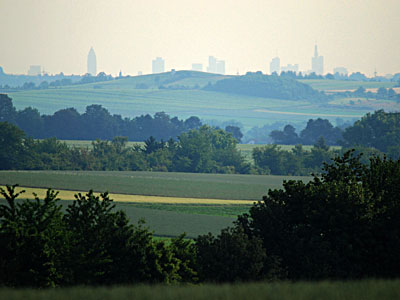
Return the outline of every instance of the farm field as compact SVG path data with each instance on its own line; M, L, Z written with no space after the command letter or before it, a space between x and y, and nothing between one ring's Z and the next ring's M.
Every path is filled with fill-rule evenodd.
M260 200L267 192L268 188L281 188L283 179L296 179L308 181L310 177L263 176L259 175L194 174L190 173L134 172L39 171L0 171L0 184L18 184L27 191L20 199L33 199L32 192L37 193L39 197L45 196L45 188L51 187L55 190L61 190L58 196L64 206L74 199L74 195L80 191L84 193L91 189L98 192L110 191L110 199L115 200L116 208L124 210L132 222L136 223L139 219L144 218L148 227L154 231L155 236L172 237L178 236L185 232L188 238L194 238L201 234L211 233L216 234L223 228L230 226L239 214L246 213L254 202Z
M386 88L391 88L395 86L397 82L372 82L354 81L332 80L312 80L307 79L303 80L298 80L301 82L309 85L313 88L317 90L323 91L338 90L355 90L361 86L367 89L383 87Z
M199 117L206 122L235 120L243 124L245 131L255 126L260 126L278 121L285 122L304 122L310 118L323 117L333 122L338 116L347 120L357 118L374 109L367 107L359 107L355 110L328 104L313 104L306 101L299 101L263 98L207 91L199 89L204 86L226 77L218 75L198 72L192 72L190 77L174 79L170 72L156 75L137 76L110 81L45 89L13 92L9 93L16 108L21 109L30 106L36 108L43 114L51 114L58 110L74 106L79 112L83 113L88 105L99 104L106 108L113 114L119 114L125 117L133 117L144 114L152 114L162 111L180 118L187 118L194 115ZM302 82L320 90L328 90L352 88L358 88L361 84L367 88L375 88L380 86L391 87L395 83L360 82L325 80L306 80ZM163 86L177 85L189 87L186 89L158 89L159 82L163 82ZM136 88L141 84L147 85L146 89Z
M219 174L182 173L166 172L136 172L114 171L0 171L0 184L19 184L20 186L48 188L86 192L91 189L97 192L106 192L124 194L192 198L238 200L261 200L270 188L281 188L283 180L298 180L309 181L312 177L304 176L286 176Z
M197 286L185 285L187 286L145 285L118 287L80 287L53 289L0 289L0 298L10 300L38 300L51 300L55 299L59 300L80 299L92 300L104 299L117 300L133 299L137 300L146 299L174 300L187 299L196 300L227 299L242 299L295 300L304 299L345 300L378 300L397 299L400 292L400 280L369 280L338 282L286 282L264 283L266 282L215 285L207 284Z
M115 209L124 211L134 225L143 218L146 222L145 226L149 227L156 237L176 237L183 233L189 238L195 238L199 235L209 233L218 234L221 229L230 226L239 214L247 213L249 209L254 201L227 200L164 197L142 196L115 194L110 194L110 198L114 200ZM33 193L36 193L41 200L46 195L46 189L17 187L17 191L26 190L18 199L34 199ZM63 201L58 202L65 208L73 201L74 197L78 192L61 190L57 197ZM0 204L6 204L5 199L0 199Z

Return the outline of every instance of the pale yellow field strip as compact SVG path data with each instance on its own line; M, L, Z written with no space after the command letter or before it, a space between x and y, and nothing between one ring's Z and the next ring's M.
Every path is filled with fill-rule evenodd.
M207 204L230 205L234 204L241 205L245 204L250 205L257 201L249 200L235 200L213 199L191 198L170 197L137 195L119 194L110 193L110 198L117 202L125 202L148 203L159 203L182 204ZM46 194L47 189L41 188L17 187L16 190L17 192L25 189L26 192L20 195L19 198L24 199L34 199L33 193L36 193L40 199L43 199ZM60 193L56 196L62 200L73 200L75 199L74 195L80 191L59 190L54 189ZM86 192L80 192L82 194L86 194ZM5 186L0 186L4 189L5 189ZM96 193L94 194L98 195L101 193Z

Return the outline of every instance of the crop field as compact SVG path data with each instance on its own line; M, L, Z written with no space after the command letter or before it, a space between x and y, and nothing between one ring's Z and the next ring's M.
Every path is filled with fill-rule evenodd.
M155 285L144 285L120 287L80 287L53 289L0 289L0 298L10 300L38 300L51 300L55 299L59 300L82 299L88 300L109 299L123 300L132 299L177 300L186 299L197 300L228 299L239 299L298 300L313 299L336 300L379 300L398 299L400 292L400 280L369 280L338 282L325 281L319 282L280 282L270 283L264 282L215 285L207 284L195 286L191 285L179 286Z
M309 85L313 88L317 90L323 91L338 90L355 90L361 86L365 88L378 88L380 87L391 88L395 86L397 82L373 82L353 81L331 80L311 80L305 79L307 80L298 80L301 82Z
M0 184L21 184L19 186L48 188L86 192L91 189L97 192L103 192L107 191L111 193L138 195L173 197L235 200L261 200L268 190L282 187L283 180L298 180L309 181L312 177L304 176L286 176L219 174L180 173L168 172L93 171L92 171L0 171Z
M310 118L323 117L333 121L338 117L348 119L357 118L369 111L373 111L373 108L360 108L356 111L328 104L312 104L306 101L281 100L206 91L197 89L211 82L212 83L224 77L219 75L194 72L192 76L162 84L165 86L178 85L197 88L181 90L173 89L158 89L159 83L167 79L170 73L151 75L139 76L103 82L37 90L10 92L9 94L16 108L21 109L30 106L36 108L43 114L51 114L58 110L74 106L79 112L83 113L88 105L99 104L106 108L113 114L119 114L125 117L133 117L145 114L152 114L161 111L180 118L187 118L194 115L199 117L205 122L234 120L243 124L245 131L255 126L260 126L278 121L285 122L304 122ZM304 82L319 90L337 90L357 88L361 85L367 88L374 88L382 86L391 87L394 83L359 82L327 80L305 80ZM144 84L149 88L143 89L137 88L137 84Z
M209 233L218 234L221 229L230 226L239 214L247 213L249 209L254 201L229 200L203 199L166 197L143 196L115 194L110 194L110 198L114 200L115 209L124 211L132 223L136 223L141 219L146 220L146 225L153 231L155 236L160 237L176 237L183 233L189 238L195 238L199 235ZM37 194L40 199L44 198L47 189L18 187L16 191L26 190L18 199L34 199L33 193ZM72 202L77 191L58 190L58 197L64 208ZM1 199L0 204L6 203L4 199Z
M58 196L64 206L74 200L74 195L80 191L84 194L91 189L97 192L109 191L111 199L115 200L116 208L124 210L132 222L136 223L139 219L144 218L146 223L156 236L172 237L177 236L185 232L189 238L194 238L201 234L211 233L216 234L223 228L231 225L238 215L247 212L254 202L260 200L267 192L268 188L281 188L283 179L295 179L309 181L310 177L265 176L257 175L196 174L190 173L134 172L38 171L1 171L0 176L0 184L18 184L26 190L20 199L33 199L33 191L42 199L45 194L45 188L51 187L55 190L61 190Z

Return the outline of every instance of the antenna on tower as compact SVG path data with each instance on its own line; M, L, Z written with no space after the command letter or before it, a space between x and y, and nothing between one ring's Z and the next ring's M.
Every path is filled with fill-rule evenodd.
M375 66L374 77L377 77L377 73L376 68Z

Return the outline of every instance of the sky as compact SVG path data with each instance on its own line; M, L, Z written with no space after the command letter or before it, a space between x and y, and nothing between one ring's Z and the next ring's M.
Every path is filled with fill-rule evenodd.
M243 74L249 71L269 72L269 63L274 56L280 57L281 65L298 64L301 71L311 70L311 58L317 43L320 56L324 56L324 72L332 72L334 67L346 67L349 72L361 72L371 77L376 70L378 75L400 73L400 0L392 0L193 0L0 0L0 65L7 74L26 74L30 65L41 65L48 74L83 74L87 72L87 57L90 47L94 48L97 58L97 70L116 76L121 70L124 75L136 75L140 70L145 74L151 72L151 61L158 56L164 57L166 69L190 70L192 63L202 63L205 71L209 55L226 61L226 73L231 74Z

